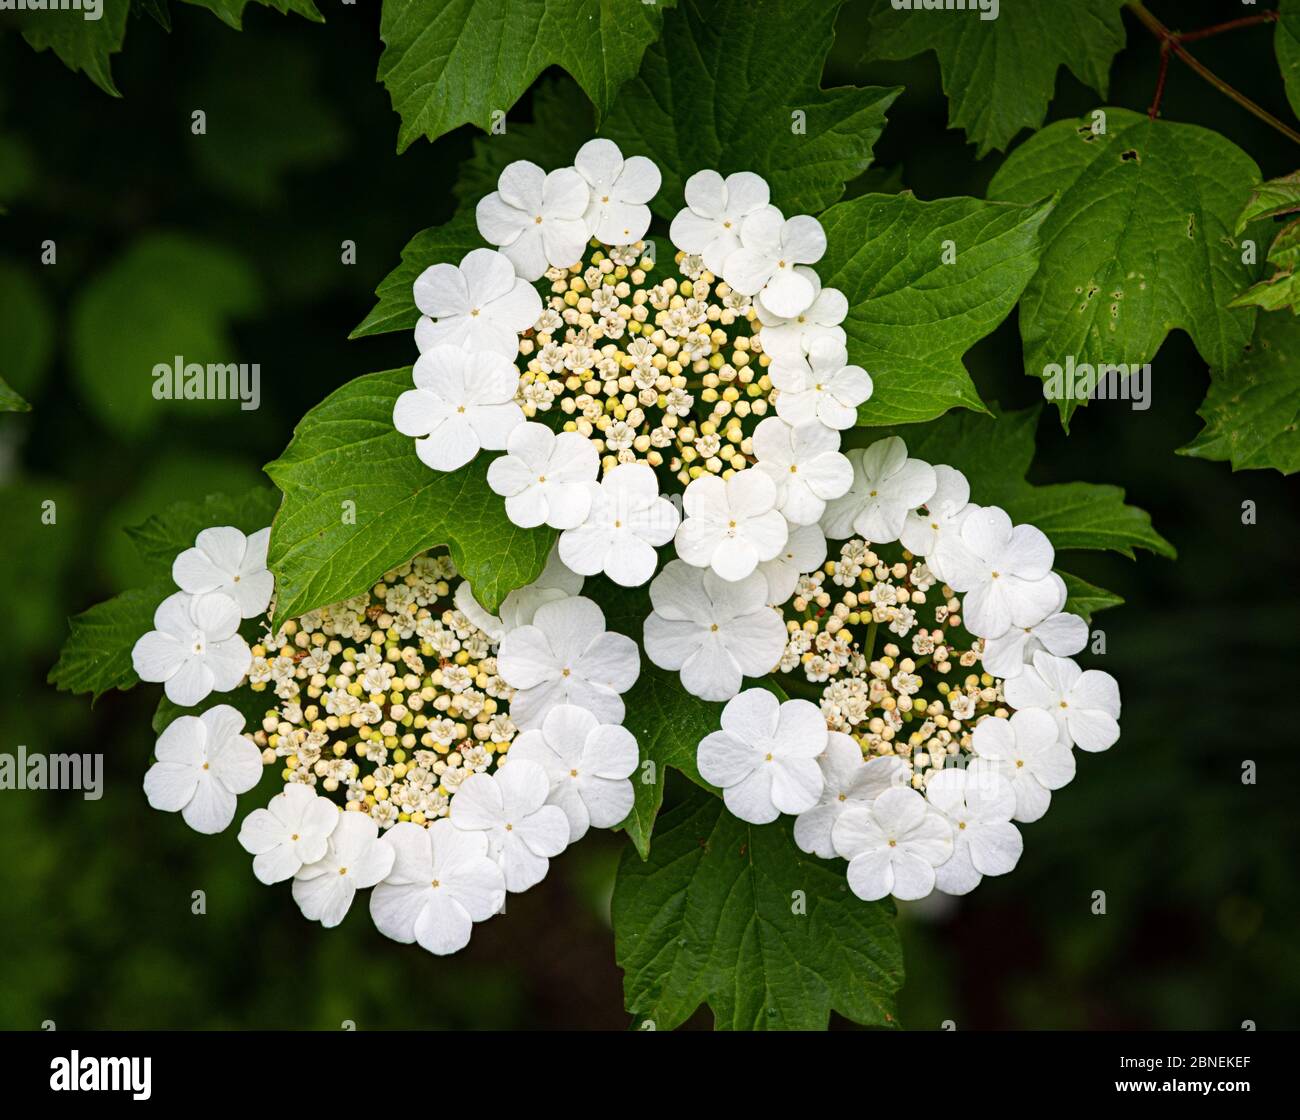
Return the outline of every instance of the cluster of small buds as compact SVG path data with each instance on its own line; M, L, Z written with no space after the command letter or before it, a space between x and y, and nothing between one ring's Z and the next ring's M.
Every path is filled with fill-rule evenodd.
M341 798L345 810L368 813L384 829L404 820L423 825L447 814L452 796L470 774L492 771L518 732L507 711L512 691L497 674L494 641L453 605L457 572L447 555L425 554L384 576L368 593L289 621L254 647L248 686L255 692L272 692L277 701L252 735L266 765L279 766L285 785L302 784Z

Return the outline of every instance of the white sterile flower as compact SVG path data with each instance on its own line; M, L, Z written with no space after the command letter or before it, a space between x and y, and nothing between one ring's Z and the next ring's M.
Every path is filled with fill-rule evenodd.
M1089 751L1104 751L1118 739L1121 705L1118 685L1113 675L1097 670L1083 671L1074 661L1039 650L1021 674L1005 683L1004 691L1008 704L1017 709L1043 709L1054 717L1061 742Z
M777 489L776 508L794 525L814 525L824 513L827 500L839 497L846 493L853 481L853 467L847 458L839 453L840 439L838 432L814 422L795 427L779 417L769 416L761 421L753 433L752 446L758 469L770 476Z
M144 775L144 791L151 807L166 812L179 812L186 824L204 835L221 832L232 822L236 806L236 795L250 791L262 775L261 752L243 733L245 717L230 705L219 705L198 716L179 716L171 722L157 740L154 753L157 760Z
M791 354L775 357L769 369L772 384L779 392L776 401L777 415L791 424L799 425L817 423L839 430L851 428L857 422L857 407L872 396L873 383L869 374L859 366L849 364L847 351L843 343L829 338L819 338L813 342L809 354Z
M769 206L770 192L766 180L751 172L736 172L724 178L715 170L701 170L686 180L684 195L687 206L676 215L670 227L670 238L676 247L688 253L700 255L706 268L719 275L729 255L740 247L740 231L747 217Z
M644 236L650 224L651 215L647 203L655 196L662 181L657 165L644 156L633 156L625 159L617 145L608 139L594 139L581 146L575 158L575 168L590 187L590 200L585 216L588 232L605 244L619 246L635 243Z
M317 794L310 786L295 782L272 798L265 809L256 809L243 820L238 837L239 843L254 856L253 867L255 876L266 885L281 882L293 876L305 865L316 863L326 856L329 837L336 827L342 814L333 802Z
M794 593L800 576L814 571L821 567L827 556L826 538L818 524L791 527L787 541L776 557L760 564L758 569L768 581L768 605L778 606L786 602Z
M726 581L710 570L697 568L677 559L668 563L649 587L653 611L645 622L644 643L646 655L660 668L680 671L682 685L692 694L707 700L727 700L737 694L744 676L759 677L769 673L781 658L787 635L780 614L768 605L768 580L758 571L739 581Z
M239 529L227 526L204 529L198 533L194 547L178 554L172 566L173 579L182 591L194 595L221 592L235 601L243 618L253 618L266 610L274 589L274 578L266 567L270 528L263 529L246 537Z
M978 885L984 875L999 875L1011 872L1023 851L1023 837L1010 821L1016 809L1015 791L997 763L976 759L964 768L947 768L932 777L926 787L926 796L931 806L943 814L951 826L954 847L951 857L936 869L936 887L947 894L960 895L968 893Z
M380 842L378 824L369 814L360 812L343 812L329 837L326 853L320 860L303 866L294 875L292 894L304 916L310 920L319 921L327 928L337 926L349 910L357 890L373 887L391 872L395 855L392 846Z
M961 472L947 465L934 465L936 488L922 511L909 510L899 538L903 547L918 557L925 557L927 565L938 580L944 579L940 546L947 535L959 532L962 517L971 508L969 483Z
M848 302L842 292L834 288L822 288L820 278L814 269L800 265L795 270L796 274L805 277L813 288L814 296L808 308L791 318L784 318L769 311L760 298L755 304L760 326L759 334L763 350L773 358L800 358L809 353L816 342L823 341L844 346L847 336L841 325L848 313Z
M636 739L626 727L600 723L590 712L572 705L561 705L551 709L540 727L520 733L511 745L505 773L522 760L537 764L545 771L549 784L548 803L562 810L568 822L568 843L577 842L591 827L612 828L624 821L634 804L634 789L629 777L636 769L639 755Z
M1054 656L1067 657L1079 652L1086 646L1089 631L1087 623L1079 616L1061 611L1068 596L1064 582L1054 571L1047 576L1057 588L1055 606L1043 620L1028 626L1012 626L1003 636L986 641L981 659L985 668L995 676L1008 679L1018 676L1036 651L1043 649Z
M469 582L464 580L457 586L454 596L455 606L477 627L485 633L495 642L499 642L504 634L517 627L531 623L538 608L546 603L575 596L582 590L584 578L570 570L559 558L558 547L552 549L542 573L534 583L510 591L502 602L499 615L491 615L475 599Z
M230 691L240 683L252 662L251 650L238 632L240 609L234 600L222 594L192 596L180 591L163 600L154 614L154 630L142 635L132 649L132 665L142 681L163 683L166 697L175 704L189 706L199 703L213 691Z
M810 281L795 269L798 264L810 265L820 260L826 249L826 237L820 222L808 215L798 215L786 220L775 207L767 207L747 216L740 232L741 247L728 255L723 268L723 277L729 285L744 295L759 296L767 310L773 315L790 318L808 309L816 294Z
M770 476L757 470L744 470L725 481L716 475L704 475L690 482L683 495L685 517L676 533L677 554L688 563L701 567L710 567L725 579L738 580L747 577L760 562L774 558L788 538L788 522L776 508L777 490Z
M505 885L502 870L488 854L488 839L484 833L461 831L448 819L439 819L427 828L408 821L395 824L379 841L393 849L395 856L390 873L375 887L370 899L370 912L377 929L387 937L403 943L416 942L433 954L446 955L463 948L470 940L473 922L482 921L499 912L505 900Z
M721 730L709 734L697 747L697 765L704 780L722 789L725 805L736 817L751 824L766 824L782 813L799 814L816 804L823 787L823 774L815 758L825 749L829 733L819 708L804 699L781 702L768 690L754 687L729 700L721 715Z
M503 254L487 249L474 249L463 258L459 266L441 262L424 270L414 283L414 299L423 316L416 326L415 339L422 354L437 346L450 345L476 352L491 351L513 362L518 354L518 334L535 324L543 311L541 298L532 284L516 275L514 264Z
M861 748L848 734L830 731L825 752L817 759L823 775L824 785L818 803L797 816L794 827L794 840L803 851L829 859L836 855L832 839L833 826L843 812L854 806L866 806L887 789L907 784L910 778L910 769L900 756L891 755L864 761Z
M976 725L972 738L972 749L976 755L999 765L1012 785L1017 800L1013 819L1027 823L1040 819L1049 808L1052 791L1063 787L1073 779L1076 769L1074 756L1068 745L1061 741L1055 720L1045 711L1035 708L1026 708L1012 714L1009 719L984 718Z
M494 492L503 496L507 515L514 524L524 528L532 528L544 524L563 530L582 524L591 509L591 487L599 469L599 454L591 440L576 432L556 433L545 424L525 421L512 429L506 444L507 454L492 460L487 473L487 481Z
M821 523L828 539L844 539L856 534L873 543L882 544L898 540L909 512L929 501L937 487L935 468L920 460L908 458L906 446L897 436L875 442L865 449L853 449L847 454L854 467L854 481L847 494L829 503Z
M590 200L588 184L574 168L560 168L547 173L530 161L515 161L505 167L498 180L498 190L481 199L476 208L477 226L484 239L500 248L523 279L537 281L550 267L567 268L582 258L588 237L588 228L584 216Z
M576 597L542 604L537 610L532 623L511 629L501 641L497 657L498 673L506 683L517 690L511 701L510 715L521 731L540 725L551 707L566 703L584 707L604 723L621 723L625 712L621 696L639 676L639 658L636 643L624 635L605 631L605 618L599 607L588 598Z
M847 876L851 891L862 900L874 901L891 894L901 900L914 900L928 896L935 886L935 868L949 858L954 847L951 825L920 794L909 788L890 788L877 796L870 806L852 806L841 813L833 825L832 838L836 853L849 861Z
M939 549L940 565L945 581L964 595L962 615L967 631L986 640L1001 637L1013 626L1025 627L1038 623L1059 606L1059 584L1050 578L1055 551L1044 533L1032 525L1013 525L1009 516L998 507L981 507L969 510L961 520L959 532L944 540Z
M480 449L505 450L512 430L524 421L523 411L514 399L520 374L511 361L494 352L473 353L453 346L438 346L422 354L413 368L415 389L404 391L395 402L393 420L398 432L416 438L415 451L423 463L435 470L453 471L471 461Z
M582 524L565 530L558 542L559 554L568 567L583 575L595 575L603 571L617 584L627 587L641 585L653 575L657 562L655 548L671 541L680 521L676 506L660 495L654 470L644 463L626 463L613 466L599 483L590 487L590 510Z
M562 809L547 802L550 786L546 771L536 762L511 758L494 773L476 773L462 783L451 804L450 818L454 826L465 831L480 832L488 837L490 855L502 866L506 890L520 893L541 881L547 873L550 857L559 855L569 843L569 822Z

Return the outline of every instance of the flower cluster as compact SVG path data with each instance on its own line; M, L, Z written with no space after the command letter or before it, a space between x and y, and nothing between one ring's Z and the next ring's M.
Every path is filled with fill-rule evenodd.
M445 552L427 553L386 574L361 595L271 627L266 615L274 585L265 561L269 529L248 538L225 526L200 532L195 548L178 556L173 574L181 590L161 604L152 630L134 648L141 678L164 682L170 701L189 707L215 690L238 693L232 703L172 719L160 737L143 788L152 807L178 813L199 832L219 833L232 823L238 795L254 789L268 770L277 776L278 793L243 819L238 835L262 883L289 881L304 916L330 927L343 920L358 889L373 888L369 909L380 932L440 954L466 945L473 924L501 911L506 893L526 890L546 876L550 860L592 827L613 828L631 811L638 747L623 721L622 696L640 673L635 642L606 630L601 609L579 594L583 581L554 556L537 582L508 594L498 616L483 610ZM241 616L252 643L238 633ZM248 729L244 712L260 713Z

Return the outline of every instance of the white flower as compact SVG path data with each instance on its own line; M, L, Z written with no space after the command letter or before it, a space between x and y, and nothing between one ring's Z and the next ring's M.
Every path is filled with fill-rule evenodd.
M639 753L635 737L623 726L601 723L585 709L562 704L550 710L541 727L521 732L510 746L508 770L523 759L543 767L549 782L548 804L561 808L568 822L568 843L577 842L591 827L612 828L622 823L634 805L634 789L629 777L637 767Z
M705 267L716 274L721 274L727 257L741 246L739 233L747 217L769 206L770 192L765 180L752 172L736 172L724 178L715 170L701 170L686 180L684 195L687 206L676 215L670 227L670 239L677 248L702 257Z
M1039 650L1021 674L1005 683L1004 692L1008 703L1016 709L1042 708L1054 717L1061 741L1088 751L1101 751L1111 746L1119 737L1118 718L1121 708L1118 684L1110 674L1097 670L1083 671L1074 661Z
M814 297L808 308L791 319L772 314L761 300L756 302L756 310L760 325L759 335L763 351L773 358L800 358L809 353L816 342L823 341L843 347L846 342L846 333L840 325L848 314L848 302L842 292L834 288L823 288L815 269L800 265L795 270L796 274L805 277L813 289Z
M1052 571L1048 577L1057 588L1054 608L1042 621L1026 626L1012 626L1003 636L986 641L981 660L985 668L995 676L1008 679L1018 676L1036 651L1043 649L1055 656L1064 657L1079 653L1088 642L1088 625L1080 616L1060 611L1068 596L1064 581Z
M879 794L869 807L855 806L846 809L833 824L832 837L835 851L849 862L847 874L850 888L861 900L874 901L891 894L904 901L927 897L935 886L935 868L949 858L953 850L952 829L944 817L927 803L924 797L910 788L891 788Z
M684 560L699 567L710 567L725 579L740 580L753 572L759 562L774 558L786 541L789 532L786 520L775 507L777 490L769 475L755 470L737 472L726 482L714 475L704 475L690 482L683 495L685 517L676 533L677 554Z
M864 761L861 748L849 735L833 731L828 733L827 748L817 760L824 778L823 791L816 805L800 814L796 819L793 832L796 843L803 851L829 859L836 855L832 839L833 826L843 812L854 806L866 806L887 789L907 784L911 772L901 757L891 755Z
M507 454L492 460L487 473L487 481L494 492L503 496L507 515L514 524L525 529L545 524L557 529L571 529L585 521L591 507L591 486L599 469L599 455L591 441L576 431L556 433L542 423L526 422L511 429L506 445Z
M571 569L584 575L595 575L603 571L617 584L627 587L640 585L651 577L657 564L655 549L671 540L680 520L676 507L659 493L657 480L652 469L644 463L623 463L609 470L598 485L591 485L591 507L584 522L563 532L558 543L560 556Z
M238 839L245 850L254 855L253 868L255 876L266 885L290 879L301 868L325 858L328 847L328 838L338 824L341 812L333 802L318 795L309 785L291 784L271 799L266 809L255 809L242 822Z
M395 855L391 872L373 890L369 908L377 929L386 936L402 943L416 942L438 956L454 953L469 943L473 922L485 920L501 910L506 890L501 869L488 854L488 838L482 833L460 831L447 819L439 819L427 828L407 821L394 825L379 842L392 847Z
M778 416L794 425L818 423L837 430L849 429L857 422L857 407L871 397L874 387L870 375L859 366L849 364L847 351L842 342L820 337L813 342L808 356L791 354L774 358L769 370L773 386L780 392L775 401Z
M180 706L191 706L202 701L213 691L229 691L238 685L251 665L252 655L248 645L238 633L240 609L234 600L222 594L193 596L179 591L163 600L154 614L154 630L142 636L132 649L132 665L142 681L163 683L167 699Z
M926 558L927 565L937 579L945 579L942 570L941 544L949 534L958 534L963 516L971 509L969 483L961 472L949 466L940 464L934 466L936 485L934 492L925 504L925 512L909 511L899 538L903 547L917 556Z
M851 450L847 455L854 466L854 482L846 495L829 503L821 523L828 539L844 539L856 534L872 543L883 544L897 540L903 528L908 512L928 502L935 491L937 482L934 468L920 460L907 458L906 444L897 437L890 437L871 444L868 448Z
M416 280L413 287L415 301L423 316L416 326L415 338L421 354L437 346L449 345L475 352L493 352L513 362L518 354L518 334L532 326L542 313L541 297L530 283L516 275L514 266L506 256L490 249L473 249L462 260L459 267L445 262L428 267Z
M597 604L581 596L542 604L537 610L532 623L514 628L503 637L497 656L498 671L503 680L517 690L511 702L511 718L522 731L540 725L550 709L558 704L571 703L587 709L603 723L622 723L625 708L620 694L630 688L639 674L639 657L635 641L621 634L606 632L604 616Z
M379 841L377 823L368 813L343 812L328 839L327 851L320 860L303 866L294 875L292 894L304 916L310 920L319 921L327 928L337 926L348 912L357 890L373 887L390 873L394 860L394 848Z
M235 601L243 618L253 618L266 610L274 589L274 578L266 567L270 528L263 529L247 537L237 528L225 526L203 529L197 536L194 547L177 555L172 568L173 579L182 591L194 595L221 592Z
M514 427L524 422L523 412L514 399L520 375L513 363L495 352L472 353L452 346L439 346L423 353L414 366L413 377L416 388L402 393L394 405L394 426L404 435L416 437L416 454L431 469L452 472L472 460L481 448L503 450Z
M972 751L981 758L999 764L1012 785L1017 800L1013 819L1027 823L1040 819L1049 808L1052 791L1063 787L1073 779L1076 767L1072 750L1061 741L1055 720L1045 711L1035 708L1026 708L1012 714L1009 719L985 718L976 725L972 738Z
M569 823L563 810L547 802L550 786L546 771L536 762L526 760L517 762L512 757L493 774L475 773L461 784L451 804L450 819L458 829L480 832L487 836L490 856L501 866L507 891L520 893L541 881L547 873L550 857L559 855L569 843Z
M968 632L987 639L999 638L1013 626L1033 626L1059 607L1059 584L1050 578L1055 553L1047 536L1031 524L1014 526L1009 516L998 507L979 507L968 511L962 518L959 532L945 538L939 549L940 568L947 583L964 594L962 616Z
M484 239L500 248L523 279L537 281L550 267L567 268L581 259L588 237L588 228L584 216L590 200L589 187L574 168L561 168L547 173L530 161L515 161L506 166L498 180L498 190L480 200L476 209L477 226Z
M786 602L794 593L800 576L817 570L825 562L827 554L826 538L818 524L790 527L787 542L773 559L761 563L758 569L768 581L768 605L778 606Z
M457 587L454 596L455 606L494 642L499 642L504 635L515 628L532 622L538 608L546 603L568 598L577 595L583 587L584 577L571 571L559 558L558 549L553 547L542 573L534 583L513 590L507 594L501 604L499 616L490 614L475 600L469 581L462 581Z
M635 243L645 235L651 219L648 203L658 191L661 181L660 169L644 156L633 156L625 160L618 146L608 139L594 139L581 146L575 158L575 168L590 187L590 201L585 217L589 233L605 244L619 246Z
M823 788L823 776L815 758L825 749L829 733L819 709L805 699L782 702L764 688L752 688L730 700L721 714L721 730L709 734L697 747L697 766L704 780L723 789L724 804L737 818L756 825L770 822L782 813L799 814L815 805Z
M932 777L926 787L926 796L931 806L942 813L952 828L953 850L951 857L937 868L935 887L950 895L966 895L979 884L983 876L1006 874L1014 868L1023 850L1023 837L1010 821L1016 807L1016 796L1010 781L1003 775L997 763L976 759L963 768L947 768Z
M822 226L816 219L806 215L798 215L786 220L774 206L759 210L747 217L740 232L741 247L730 253L724 263L723 278L742 295L759 296L770 313L786 318L797 316L811 305L816 293L807 278L796 271L798 264L813 264L821 258L826 248L826 238Z
M144 775L144 791L151 807L166 812L180 812L185 823L199 833L214 834L223 831L234 817L237 795L251 790L263 774L260 750L243 736L244 716L230 705L219 705L198 716L179 716L171 722L157 740L154 753L157 760Z
M779 613L767 605L768 585L764 576L756 572L739 581L726 581L711 571L696 568L679 560L670 561L651 584L650 595L654 610L645 622L644 641L645 653L655 665L668 670L680 670L682 685L692 694L707 700L727 700L737 694L744 676L759 677L771 671L779 661L786 642L786 630Z
M848 459L839 453L840 439L838 433L818 423L809 423L795 428L781 418L769 416L761 421L753 433L752 445L758 469L770 476L777 489L776 507L793 525L813 525L819 520L825 509L827 500L839 497L846 493L853 481L853 468Z

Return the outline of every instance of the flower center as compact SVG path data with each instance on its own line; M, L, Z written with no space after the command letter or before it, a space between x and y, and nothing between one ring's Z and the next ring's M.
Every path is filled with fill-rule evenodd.
M338 873L341 877L347 874L347 867L340 867Z

